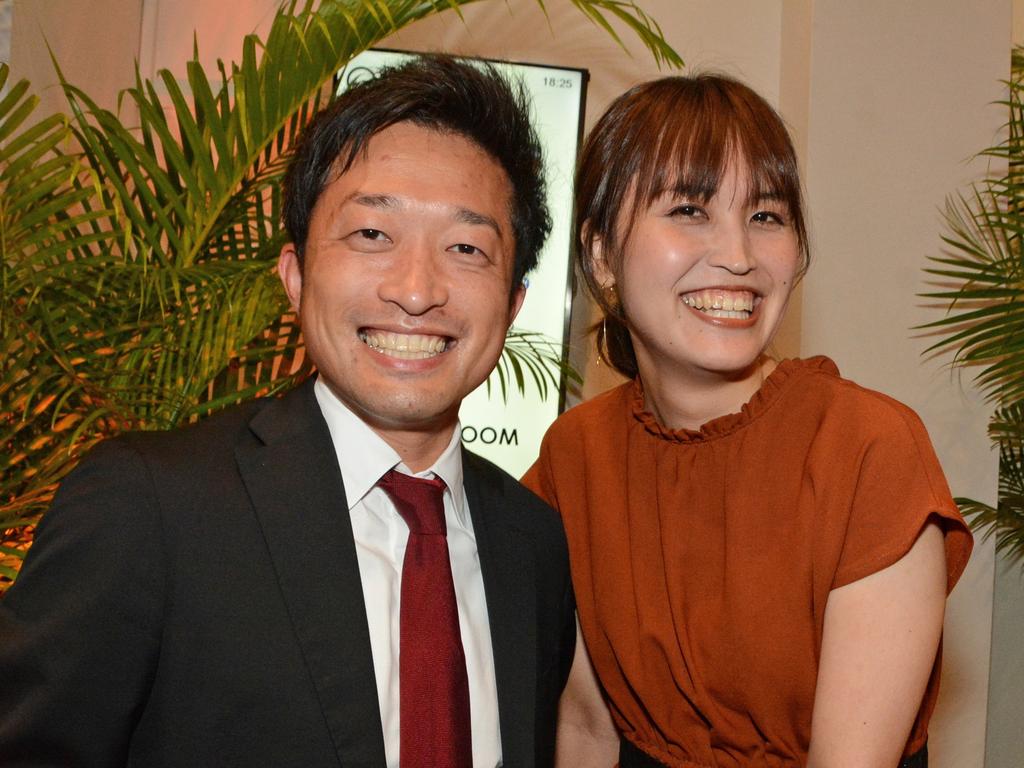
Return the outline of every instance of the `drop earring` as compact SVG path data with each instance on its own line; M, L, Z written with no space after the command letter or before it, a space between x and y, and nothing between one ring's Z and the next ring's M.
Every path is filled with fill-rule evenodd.
M603 298L601 332L598 346L599 346L598 364L601 364L602 358L606 356L600 353L600 348L602 345L605 351L609 350L609 346L607 326L607 319L609 314L617 315L619 306L614 282L602 287Z
M603 288L604 298L608 309L612 311L613 314L618 314L619 304L617 297L616 288L614 283L611 283Z

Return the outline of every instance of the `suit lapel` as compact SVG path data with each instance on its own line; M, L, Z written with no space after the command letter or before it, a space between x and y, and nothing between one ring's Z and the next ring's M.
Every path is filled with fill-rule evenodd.
M385 760L370 641L356 552L341 477L329 431L322 416L310 381L280 400L269 403L249 424L256 440L240 441L235 455L274 564L279 586L341 763L346 766L380 766Z
M496 677L503 760L505 766L531 766L535 760L536 651L537 643L535 580L532 540L530 534L516 526L516 509L510 509L495 471L470 452L463 450L464 483L476 537L487 604Z

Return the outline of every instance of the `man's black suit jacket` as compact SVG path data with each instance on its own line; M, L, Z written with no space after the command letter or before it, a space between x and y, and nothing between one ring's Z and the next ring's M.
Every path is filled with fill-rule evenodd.
M287 767L384 766L384 750L367 623L354 543L334 447L309 382L284 398L251 403L176 432L131 434L99 445L64 482L42 524L20 577L0 604L0 766ZM464 451L465 488L477 539L493 643L504 766L540 766L552 763L557 703L568 672L576 636L565 538L554 512L490 463Z

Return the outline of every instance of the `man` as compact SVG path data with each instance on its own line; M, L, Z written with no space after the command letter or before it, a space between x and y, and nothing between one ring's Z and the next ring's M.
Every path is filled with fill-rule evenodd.
M494 72L433 55L388 72L342 95L306 129L286 181L286 223L293 240L282 252L278 269L320 375L286 396L248 404L177 432L126 435L99 446L63 484L16 584L0 604L0 765L157 766L526 766L551 764L557 704L576 642L564 536L553 513L494 466L460 449L457 425L459 401L489 375L523 297L522 277L534 264L549 227L539 152L522 97ZM440 531L421 528L417 510L428 507L439 516Z

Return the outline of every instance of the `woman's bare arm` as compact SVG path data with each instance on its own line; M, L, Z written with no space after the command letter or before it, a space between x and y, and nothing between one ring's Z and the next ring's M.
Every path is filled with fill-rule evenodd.
M821 656L812 721L812 730L808 764L810 768L896 768L927 685L941 633L946 593L946 566L942 532L935 522L925 527L908 553L893 565L857 581L832 590L826 605Z
M604 700L577 621L577 635L575 653L567 684L560 700L557 734L556 763L557 768L608 768L618 762L619 738Z

